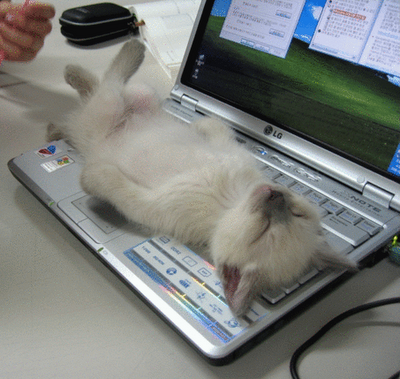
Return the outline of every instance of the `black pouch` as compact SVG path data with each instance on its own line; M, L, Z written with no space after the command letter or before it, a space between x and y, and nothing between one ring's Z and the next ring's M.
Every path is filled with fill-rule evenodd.
M129 10L124 7L111 3L100 3L96 4L78 7L69 9L63 12L59 20L61 27L61 32L68 40L81 45L89 45L126 35L131 31L135 31L135 17L131 14Z

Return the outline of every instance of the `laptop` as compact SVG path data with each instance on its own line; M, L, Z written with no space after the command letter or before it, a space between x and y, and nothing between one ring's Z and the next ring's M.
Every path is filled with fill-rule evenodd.
M208 0L202 2L178 78L164 106L164 110L189 123L207 115L215 115L225 120L236 130L238 141L250 151L268 178L287 187L306 198L318 208L327 240L339 252L360 263L370 261L400 230L400 81L398 4L396 0L380 0L361 5L353 0L322 0L242 1ZM227 306L219 279L213 266L201 257L201 252L164 235L150 235L140 226L129 223L109 205L84 193L78 182L83 162L78 152L63 139L44 145L11 160L8 168L56 217L206 359L213 364L225 364L237 358L297 313L307 304L348 274L343 272L321 271L314 268L289 286L265 293L254 301L245 316L237 319Z

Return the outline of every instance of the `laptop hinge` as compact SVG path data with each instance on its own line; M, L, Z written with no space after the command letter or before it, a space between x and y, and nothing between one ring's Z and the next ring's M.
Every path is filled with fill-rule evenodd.
M391 207L390 206L390 203L394 196L393 194L386 191L370 183L367 183L364 188L363 193L364 196L370 199L387 208Z
M196 111L196 107L198 103L198 100L196 100L186 95L182 95L181 100L181 104L185 107L193 111Z

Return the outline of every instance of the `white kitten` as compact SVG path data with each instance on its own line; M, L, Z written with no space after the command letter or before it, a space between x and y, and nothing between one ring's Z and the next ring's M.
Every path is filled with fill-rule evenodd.
M130 220L148 226L156 233L166 233L186 243L205 244L223 282L226 298L233 312L238 315L243 314L254 296L264 288L272 288L291 282L312 265L354 269L356 265L346 258L338 256L330 249L323 236L317 212L305 199L290 192L285 188L266 180L250 153L237 143L231 130L223 123L210 117L189 126L164 113L155 94L143 85L127 90L124 85L138 69L144 58L144 46L135 39L124 45L101 81L79 66L67 66L65 74L67 82L79 92L84 103L82 108L61 131L84 156L86 163L81 176L81 183L85 191L112 204ZM61 132L53 130L55 136Z

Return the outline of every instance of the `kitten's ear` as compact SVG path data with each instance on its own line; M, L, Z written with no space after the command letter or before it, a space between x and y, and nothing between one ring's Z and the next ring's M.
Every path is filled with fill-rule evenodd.
M346 256L345 255L341 255L332 250L332 249L326 241L322 247L320 251L315 254L313 258L313 264L317 267L322 269L329 268L337 270L343 270L345 269L353 272L358 271L358 265L353 261Z
M222 271L222 277L225 295L227 302L231 310L235 315L240 316L244 314L253 298L255 291L256 284L259 278L259 274L255 267L250 267L240 271L237 267L231 267L224 264Z
M91 97L97 88L99 84L98 78L88 71L80 66L76 65L67 65L64 71L64 77L66 82L73 88L78 91L81 98L85 100Z

